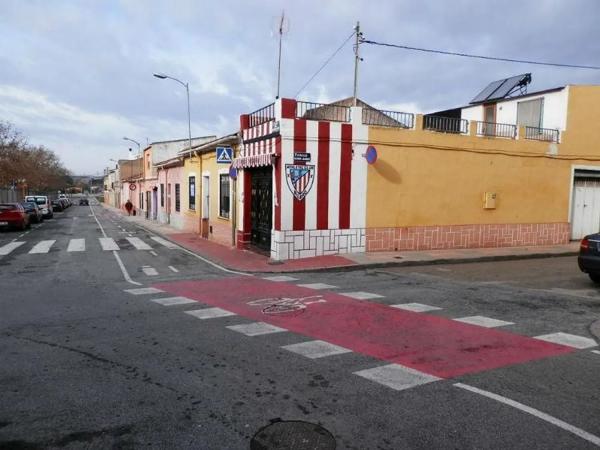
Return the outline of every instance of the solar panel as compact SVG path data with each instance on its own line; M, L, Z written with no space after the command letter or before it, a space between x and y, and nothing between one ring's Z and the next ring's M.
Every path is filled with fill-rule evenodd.
M505 98L505 97L511 93L518 87L525 86L531 82L531 74L528 73L492 82L483 90L470 102L471 104L478 103Z

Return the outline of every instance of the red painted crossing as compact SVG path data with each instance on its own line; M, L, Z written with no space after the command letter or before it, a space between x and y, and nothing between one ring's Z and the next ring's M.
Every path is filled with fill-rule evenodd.
M568 353L575 349L499 330L479 327L432 315L401 310L381 304L356 300L335 293L318 291L286 283L268 281L252 277L198 281L187 281L158 284L153 286L170 293L190 298L206 304L222 308L253 320L266 322L315 339L320 339L381 360L404 365L441 378L449 378ZM308 297L300 314L266 314L262 311L271 301L256 302L266 298L280 298L295 299Z

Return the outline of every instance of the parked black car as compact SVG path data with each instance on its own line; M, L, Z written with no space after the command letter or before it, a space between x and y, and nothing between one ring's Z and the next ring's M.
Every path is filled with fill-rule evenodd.
M44 220L42 212L37 203L33 202L22 202L21 204L28 215L30 223L39 223Z
M82 206L82 205L89 206L89 200L86 198L81 198L79 201L79 205Z
M596 233L584 237L580 244L580 249L578 259L578 264L581 271L587 274L594 283L600 284L600 233Z
M64 205L62 201L58 199L54 199L56 200L52 200L51 203L53 211L58 211L60 212L64 210Z

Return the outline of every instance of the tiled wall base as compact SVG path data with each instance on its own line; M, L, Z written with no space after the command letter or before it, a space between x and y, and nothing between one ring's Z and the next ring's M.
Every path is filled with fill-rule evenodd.
M482 248L521 246L533 246L565 244L569 242L570 230L570 223L541 223L537 224L491 224L411 227L391 228L370 228L366 230L366 251L370 252L381 251L408 251L441 249Z
M272 231L271 252L271 258L274 260L284 260L345 253L351 253L364 252L366 241L365 229L340 229L338 230L320 230L298 231Z

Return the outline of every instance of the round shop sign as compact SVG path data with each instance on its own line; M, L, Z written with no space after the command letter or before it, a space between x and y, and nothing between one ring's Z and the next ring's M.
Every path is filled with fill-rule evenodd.
M136 190L136 185L134 184L130 184L129 187L130 190L132 191Z
M364 156L369 164L374 164L377 160L378 156L376 148L373 146L369 146Z

